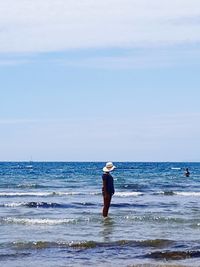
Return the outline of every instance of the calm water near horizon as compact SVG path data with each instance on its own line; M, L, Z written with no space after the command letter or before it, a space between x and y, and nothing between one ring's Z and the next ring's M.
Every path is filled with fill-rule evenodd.
M195 267L200 266L200 163L157 163L113 162L118 167L113 173L116 193L113 197L108 219L103 219L101 214L102 206L102 197L101 193L102 183L101 175L105 162L0 162L0 226L1 230L0 249L0 265L8 267L32 267L37 265L45 267L84 266L187 266ZM190 177L184 177L184 170L187 166L191 173Z

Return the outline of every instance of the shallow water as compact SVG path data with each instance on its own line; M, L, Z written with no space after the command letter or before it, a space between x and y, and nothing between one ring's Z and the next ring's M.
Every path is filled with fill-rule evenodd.
M101 189L102 185L101 176L104 163L44 163L34 162L0 163L0 225L1 229L0 250L0 260L1 266L27 266L31 267L36 265L45 266L106 266L200 266L200 209L199 205L200 195L200 163L114 163L118 167L113 173L116 193L113 197L108 219L103 219L101 215L102 203ZM182 174L187 166L191 173L191 177L186 177Z

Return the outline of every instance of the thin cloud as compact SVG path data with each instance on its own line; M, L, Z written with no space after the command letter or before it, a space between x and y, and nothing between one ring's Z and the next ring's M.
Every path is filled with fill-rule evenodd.
M156 68L162 68L174 66L185 66L193 65L198 63L200 59L200 49L199 45L197 45L192 47L188 48L180 46L166 47L168 46L158 48L144 49L145 48L137 49L133 49L123 50L123 53L121 53L122 49L117 53L109 55L102 55L100 52L96 51L96 55L87 55L89 54L84 55L84 53L78 57L72 57L70 58L66 55L62 54L62 58L50 59L52 61L56 64L63 65L68 67L72 67L104 69L133 69Z
M0 66L10 66L23 65L29 63L31 62L29 60L15 59L17 60L9 59L1 59L0 57Z
M24 158L24 155L32 155L35 160L74 160L100 160L105 151L105 147L109 147L108 156L117 160L158 160L162 160L166 161L199 159L199 141L200 128L198 122L200 118L200 113L182 114L171 114L171 115L166 114L143 116L138 122L137 117L121 119L117 118L110 120L110 118L102 120L101 118L83 120L79 119L75 120L48 120L41 123L40 121L32 123L27 121L28 125L22 119L18 120L19 126L13 125L7 125L7 129L1 130L1 136L0 143L1 147L0 160L8 159L17 160Z
M36 123L41 122L40 120L36 120L24 119L0 119L0 125L22 125Z
M170 44L191 43L200 41L199 26L199 19L194 19L200 17L200 5L199 0L161 0L103 0L99 1L83 0L59 0L55 1L49 0L36 0L32 1L22 0L9 0L0 2L0 53L11 52L31 52L35 53L40 52L44 52L61 51L69 49L100 48L147 46L163 44Z

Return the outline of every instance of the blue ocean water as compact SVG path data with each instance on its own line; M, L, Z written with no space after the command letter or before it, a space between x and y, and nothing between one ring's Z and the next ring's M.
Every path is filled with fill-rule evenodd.
M108 219L103 219L102 214L102 197L101 193L102 183L101 175L105 162L53 162L49 163L39 162L1 162L0 167L0 227L1 231L0 246L0 264L7 267L38 266L48 267L55 266L63 267L68 266L169 266L200 266L200 167L200 163L130 163L114 162L117 168L113 173L116 192L112 200ZM184 177L184 170L187 166L191 173L190 177Z

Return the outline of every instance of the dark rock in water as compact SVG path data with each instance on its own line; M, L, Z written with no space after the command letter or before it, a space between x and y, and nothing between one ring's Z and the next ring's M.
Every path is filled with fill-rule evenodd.
M189 258L193 258L200 257L200 251L163 251L155 251L157 252L153 252L147 255L147 257L160 260L160 259L171 260L181 260Z

